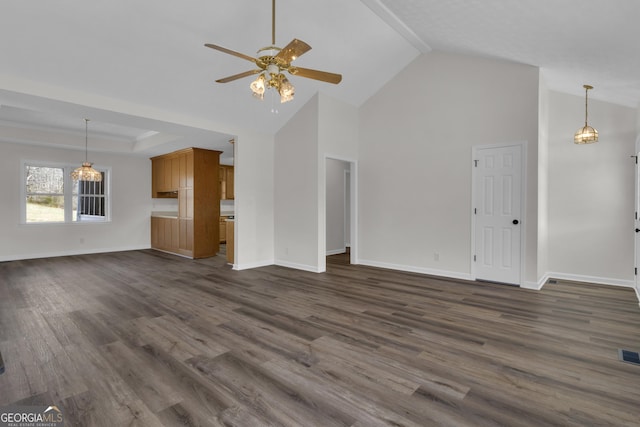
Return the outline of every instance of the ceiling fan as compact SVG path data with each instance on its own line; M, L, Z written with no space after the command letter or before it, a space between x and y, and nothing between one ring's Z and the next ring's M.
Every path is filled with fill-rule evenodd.
M276 89L280 95L282 103L292 100L294 96L294 88L283 73L285 71L292 75L308 78L330 83L337 84L342 80L342 75L311 69L292 66L293 61L311 49L308 44L295 38L283 48L275 47L275 0L272 0L272 44L258 50L258 57L256 58L219 46L207 42L205 46L255 63L258 68L216 80L219 83L225 83L257 74L260 74L250 85L254 97L263 100L265 89L272 88Z

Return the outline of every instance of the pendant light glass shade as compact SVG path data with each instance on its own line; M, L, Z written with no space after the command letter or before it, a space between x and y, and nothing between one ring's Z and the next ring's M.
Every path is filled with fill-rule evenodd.
M279 92L281 104L293 100L294 96L295 88L284 75L280 71L278 67L274 65L269 65L266 73L262 73L250 84L250 88L254 97L263 101L265 89L273 88Z
M593 89L593 87L589 85L582 85L585 89L585 126L577 130L574 136L574 144L588 144L593 143L598 141L598 131L594 128L588 125L587 121L588 113L588 90Z
M81 167L75 169L71 174L72 179L76 181L89 181L98 182L102 181L102 173L96 170L92 167L92 163L88 162L88 125L89 119L85 119L85 162L83 162Z

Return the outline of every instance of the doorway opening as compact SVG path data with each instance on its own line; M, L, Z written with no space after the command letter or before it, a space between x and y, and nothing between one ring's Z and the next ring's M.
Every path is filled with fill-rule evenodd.
M324 235L320 238L325 242L321 252L326 267L326 257L331 257L331 264L355 264L357 259L356 236L356 175L356 162L332 157L325 157L325 202Z

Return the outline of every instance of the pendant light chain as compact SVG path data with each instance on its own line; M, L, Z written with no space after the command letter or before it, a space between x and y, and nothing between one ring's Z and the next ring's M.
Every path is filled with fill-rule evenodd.
M588 124L588 91L590 87L587 85L585 85L585 128Z
M85 121L85 163L88 163L88 123L90 119L86 118L84 119Z

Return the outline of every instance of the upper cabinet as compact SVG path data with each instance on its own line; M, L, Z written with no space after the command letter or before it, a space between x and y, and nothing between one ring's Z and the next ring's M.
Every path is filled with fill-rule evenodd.
M227 165L220 165L219 172L220 194L220 200L234 200L234 167Z
M152 158L152 198L176 198L180 184L180 175L181 157L170 154Z

